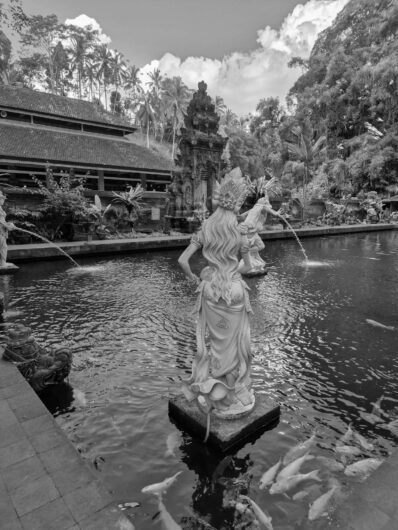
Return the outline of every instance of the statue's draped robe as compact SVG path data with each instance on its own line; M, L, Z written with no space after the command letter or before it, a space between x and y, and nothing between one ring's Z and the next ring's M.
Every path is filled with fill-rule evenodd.
M251 310L248 294L248 287L237 271L238 267L238 261L235 255L236 269L232 274L231 295L230 305L222 298L216 299L212 285L212 279L216 269L212 267L206 267L201 275L202 281L198 289L198 298L196 307L197 325L197 353L193 363L192 375L189 381L191 390L196 394L207 395L211 402L215 385L221 385L226 395L225 399L218 404L221 408L230 405L238 400L244 405L249 404L253 399L250 393L251 384L250 375L251 354L250 347L250 333L249 314ZM199 248L203 247L203 236L201 231L194 235L191 242ZM240 249L241 254L248 253L247 239L242 237L242 243ZM209 350L206 344L206 334L209 338Z

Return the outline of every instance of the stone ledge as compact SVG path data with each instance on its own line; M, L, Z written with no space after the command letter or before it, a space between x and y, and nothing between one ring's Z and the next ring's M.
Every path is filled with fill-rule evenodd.
M280 415L280 406L264 395L258 394L256 397L256 403L252 412L248 415L235 420L222 420L212 415L211 418L209 439L207 443L218 451L225 452L247 442L252 438L256 438L260 434L278 422ZM197 406L196 401L188 402L184 396L178 396L169 400L169 416L175 421L178 426L196 438L203 440L206 433L206 423L207 417Z

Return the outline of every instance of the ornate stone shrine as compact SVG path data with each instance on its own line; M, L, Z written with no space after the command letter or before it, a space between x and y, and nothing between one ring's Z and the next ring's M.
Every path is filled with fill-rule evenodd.
M173 172L173 180L168 189L169 199L167 218L172 229L184 231L189 231L188 220L193 218L199 222L212 212L211 198L215 182L220 180L223 166L222 153L227 142L227 138L221 136L218 132L220 118L217 114L211 98L207 93L207 86L205 82L201 81L188 106L184 122L185 126L181 131L178 140L180 153L177 157L176 162L178 169Z
M31 329L22 325L16 325L8 331L7 340L3 355L3 359L14 363L25 378L36 392L40 391L49 385L56 384L61 382L68 377L71 368L72 360L72 354L68 349L64 348L56 350L46 349L38 345L31 333Z

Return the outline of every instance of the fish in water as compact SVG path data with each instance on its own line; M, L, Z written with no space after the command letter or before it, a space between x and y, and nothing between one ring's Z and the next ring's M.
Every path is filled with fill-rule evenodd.
M239 496L247 501L248 501L251 506L254 513L259 523L262 524L265 529L269 530L273 530L272 521L272 520L271 516L263 511L252 499L247 496L243 495Z
M384 398L383 394L374 404L373 402L373 407L371 413L376 415L380 415L384 414L384 413L381 407L381 403L384 399Z
M371 319L366 319L366 323L374 327L376 327L387 330L395 330L395 327L393 326L385 325L381 323Z
M165 457L175 457L175 451L178 446L179 446L180 440L179 434L176 432L172 432L174 433L170 433L167 437L166 442L167 449L165 453Z
M364 480L365 479L382 464L383 460L375 458L367 458L356 462L346 467L344 474L348 476L355 477L359 477Z
M395 435L398 436L398 419L396 419L387 424L383 424L383 426L382 427L388 430Z
M368 413L360 411L359 414L364 420L373 425L373 424L382 423L383 421L380 417L375 414L372 413Z
M356 432L354 434L354 438L363 449L367 451L371 451L374 449L374 445L366 440L362 435Z
M309 493L308 491L304 490L297 492L294 496L293 494L292 500L297 501L301 501L307 497L308 497Z
M351 424L349 424L349 425L346 432L339 440L340 443L341 441L341 444L346 444L350 442L353 438L354 434L354 432L352 429Z
M147 486L145 487L141 490L143 493L147 493L155 495L160 496L174 483L177 478L182 472L181 470L174 475L170 477L159 483L155 483Z
M298 458L289 464L280 471L277 477L277 481L281 480L282 479L287 478L293 475L297 475L299 473L300 469L304 462L310 460L314 458L314 456L308 454L308 451L307 453L303 455L304 456Z
M361 449L355 446L343 445L337 445L335 448L335 452L341 456L348 457L352 457L357 456L361 454Z
M277 463L267 470L262 476L260 480L259 488L262 489L271 484L274 480L282 462L281 458Z
M167 510L165 506L160 497L159 496L159 501L158 505L159 511L159 516L163 526L164 530L182 530L182 528L173 518Z
M335 472L339 472L344 470L344 465L336 460L335 459L322 456L317 456L316 459L326 468L330 471Z
M306 474L299 474L286 478L274 483L269 490L270 494L285 493L290 490L295 488L303 482L313 480L321 483L321 479L319 476L319 470L314 470Z
M85 393L80 390L75 388L74 390L73 388L73 393L74 401L79 405L85 407L83 406L87 406L87 400L85 396Z
M315 442L316 433L314 433L310 438L303 442L298 444L289 450L286 454L283 459L283 464L286 465L307 453Z
M338 486L333 486L330 490L319 497L311 504L309 508L308 519L311 521L318 519L320 517L327 515L327 509L331 499L333 496Z

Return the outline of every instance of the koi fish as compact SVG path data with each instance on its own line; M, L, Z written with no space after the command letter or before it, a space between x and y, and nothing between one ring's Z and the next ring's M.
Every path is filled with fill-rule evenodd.
M179 435L177 432L172 432L174 433L170 433L167 437L166 442L167 449L165 453L165 457L174 457L175 455L175 451L179 444L180 440Z
M142 489L142 493L147 493L156 495L160 497L164 492L166 492L169 487L174 483L177 478L182 472L181 470L171 477L167 478L163 481L159 483L155 483L147 486Z
M277 463L267 470L262 476L260 480L259 489L264 489L267 485L271 484L274 480L281 464L282 463L281 458Z
M252 499L247 496L243 495L239 496L248 501L252 508L255 515L259 522L263 525L265 529L269 530L273 530L272 522L272 518L261 509Z
M158 507L159 507L160 519L162 523L164 530L182 530L182 527L175 521L171 515L167 510L160 497L159 496L159 500Z
M303 457L298 458L289 464L280 471L277 477L277 481L287 478L293 475L297 475L302 465L305 461L310 460L314 458L314 456L308 454L308 451L307 453L302 456Z
M366 319L366 322L374 327L376 327L387 330L395 330L395 328L396 327L392 326L385 325L381 323L371 319Z
M319 497L311 504L309 508L308 519L311 521L315 520L320 517L327 515L327 507L337 488L337 486L333 486L330 490Z
M383 460L375 458L367 458L356 462L346 467L344 474L348 476L355 477L360 477L364 480L366 478L382 464Z
M283 459L283 464L286 465L290 463L298 458L302 456L309 451L315 440L316 434L317 433L313 433L313 434L310 438L303 442L298 444L292 448L288 451Z
M299 474L286 478L274 483L269 490L270 494L284 493L296 487L303 482L311 480L321 482L321 478L319 476L319 470L315 470L305 474Z

